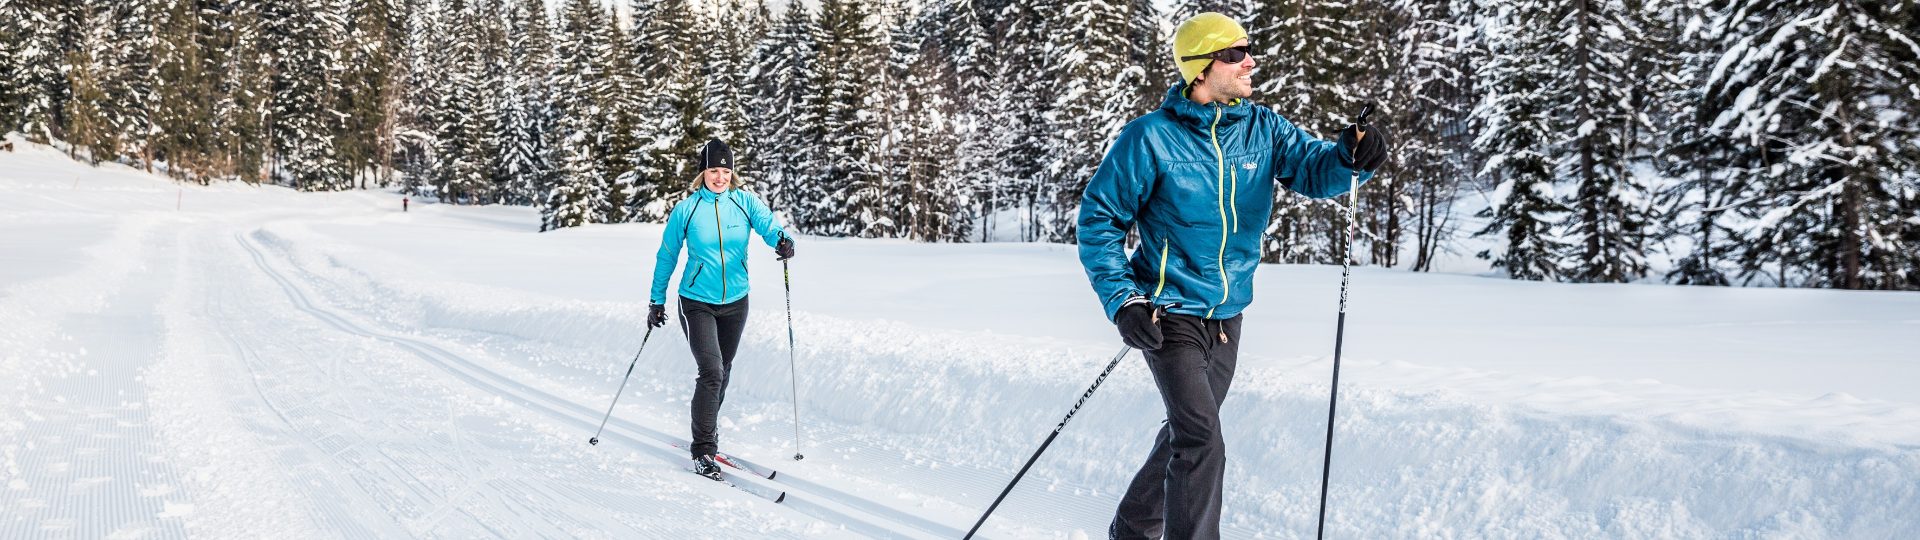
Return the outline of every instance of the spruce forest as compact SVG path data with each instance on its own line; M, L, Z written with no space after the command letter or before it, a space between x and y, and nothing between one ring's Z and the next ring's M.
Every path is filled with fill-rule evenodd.
M1221 11L1246 25L1259 63L1254 101L1328 139L1368 102L1379 104L1372 121L1393 136L1393 158L1360 193L1357 262L1427 272L1442 258L1479 257L1499 274L1526 280L1920 290L1920 5L1910 0L804 0L0 0L0 130L61 148L80 161L124 163L190 183L249 182L319 191L390 188L444 204L532 206L544 231L595 223L658 221L695 181L693 153L709 137L729 142L745 184L804 234L934 242L1073 241L1079 195L1113 137L1129 120L1154 109L1178 76L1166 44L1176 22L1200 11ZM1344 254L1345 199L1310 200L1281 191L1263 249L1267 262L1337 264Z

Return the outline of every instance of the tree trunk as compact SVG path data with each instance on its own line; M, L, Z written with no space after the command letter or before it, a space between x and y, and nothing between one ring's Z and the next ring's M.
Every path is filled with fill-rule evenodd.
M1584 279L1590 281L1619 281L1612 270L1612 261L1604 261L1603 246L1601 240L1601 221L1604 215L1597 203L1598 197L1576 195L1578 207L1586 226L1590 229L1586 234L1582 265L1587 268ZM1578 34L1575 50L1576 81L1577 89L1575 98L1577 103L1576 129L1582 129L1593 120L1590 107L1592 100L1587 91L1589 83L1591 35L1588 19L1590 9L1587 0L1576 0L1576 26ZM1594 169L1593 142L1586 136L1580 136L1578 146L1580 165L1579 180L1583 186L1595 186L1597 182ZM1594 264L1601 264L1605 270L1594 272ZM1575 194L1581 194L1585 189L1575 190Z
M1862 234L1864 202L1864 180L1856 177L1862 174L1857 167L1847 164L1834 165L1829 169L1837 181L1843 182L1839 220L1840 233L1840 270L1843 274L1837 282L1845 289L1856 290L1864 287L1862 272L1862 252L1865 242ZM1853 129L1852 106L1834 107L1840 131L1839 136L1843 148L1856 148ZM1843 88L1840 103L1852 103L1850 88Z

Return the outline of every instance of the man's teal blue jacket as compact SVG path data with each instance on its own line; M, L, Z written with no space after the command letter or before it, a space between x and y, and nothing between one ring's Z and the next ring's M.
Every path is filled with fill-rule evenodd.
M752 233L757 232L769 246L775 246L785 233L769 209L755 196L739 189L716 193L701 187L673 207L658 251L649 300L655 304L664 304L669 279L677 264L684 243L688 253L688 265L680 280L679 294L683 297L711 304L725 304L737 301L748 295L747 248Z
M1157 304L1180 303L1172 312L1223 320L1239 314L1252 301L1252 279L1261 256L1261 243L1272 209L1277 184L1309 197L1328 198L1348 192L1354 171L1342 163L1347 151L1335 142L1318 140L1270 110L1243 100L1202 105L1187 99L1184 84L1169 89L1159 109L1127 124L1109 149L1083 194L1077 225L1078 255L1109 319L1133 297L1145 297ZM1141 245L1130 259L1123 248L1129 230L1138 229ZM1368 181L1373 174L1364 172L1358 181Z

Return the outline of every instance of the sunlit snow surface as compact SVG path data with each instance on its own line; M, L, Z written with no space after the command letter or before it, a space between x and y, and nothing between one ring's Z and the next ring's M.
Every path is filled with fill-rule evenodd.
M0 153L0 538L569 538L955 538L963 534L1119 347L1068 245L939 245L802 237L791 267L796 350L790 360L780 262L754 248L752 313L723 411L722 448L781 472L774 482L741 483L789 493L780 503L692 475L667 441L685 436L694 369L676 323L655 331L598 447L586 443L640 343L659 225L596 226L541 234L531 209L415 204L406 214L392 192L310 194L246 185L185 186L118 165L87 167L45 147L17 141L18 153ZM1352 279L1328 537L1366 538L1913 538L1920 527L1920 294L1553 284L1363 268ZM1229 460L1224 533L1232 539L1313 536L1339 275L1338 267L1263 266L1224 420ZM1098 538L1163 414L1138 354L1127 357L982 531L992 538ZM792 385L798 384L804 461L795 462Z

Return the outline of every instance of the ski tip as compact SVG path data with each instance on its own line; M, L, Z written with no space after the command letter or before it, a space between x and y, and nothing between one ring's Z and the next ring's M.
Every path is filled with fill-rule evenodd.
M778 476L778 471L771 471L765 478L769 480L773 480Z
M774 500L775 504L783 503L785 498L786 494L785 492L780 492Z

